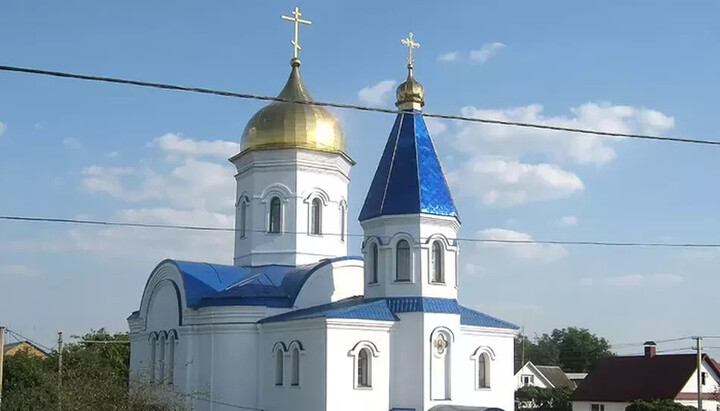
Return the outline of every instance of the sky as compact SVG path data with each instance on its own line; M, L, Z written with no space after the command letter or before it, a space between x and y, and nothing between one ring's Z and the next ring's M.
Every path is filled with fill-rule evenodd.
M112 2L7 0L0 3L0 64L138 79L268 95L277 95L289 74L292 25L280 19L297 5L312 25L301 28L301 75L316 100L393 108L395 86L405 78L406 50L399 41L411 30L422 47L415 51L415 77L425 86L426 112L451 114L625 132L720 140L716 125L720 56L719 2L634 1L576 2L457 1L271 2L165 0ZM233 225L234 179L229 157L236 153L244 125L263 102L0 72L0 214L11 215L229 227ZM719 147L601 137L459 122L427 120L462 219L461 238L720 243L720 195L714 183L720 174ZM616 344L635 343L618 350L620 354L640 352L642 340L720 334L715 315L720 249L638 248L547 245L502 245L464 241L460 246L460 303L521 325L530 336L569 326L584 327ZM138 308L143 287L152 269L165 257L232 263L231 234L78 226L0 221L0 324L49 346L58 330L73 335L93 329L127 330L126 316ZM356 219L394 119L392 115L335 109L347 136L350 156L357 162L351 172L348 232L362 233ZM359 254L358 238L349 242L349 254ZM682 348L691 344L684 340L666 348Z

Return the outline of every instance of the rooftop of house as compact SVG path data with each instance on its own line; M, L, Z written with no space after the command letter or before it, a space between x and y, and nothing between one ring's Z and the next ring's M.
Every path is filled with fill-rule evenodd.
M572 395L572 401L589 401L628 402L640 399L644 400L657 399L674 399L681 391L691 376L696 370L697 362L697 354L653 355L645 355L637 356L610 357L598 360L587 376ZM716 374L720 376L720 368L717 363L707 355L703 355L703 360Z

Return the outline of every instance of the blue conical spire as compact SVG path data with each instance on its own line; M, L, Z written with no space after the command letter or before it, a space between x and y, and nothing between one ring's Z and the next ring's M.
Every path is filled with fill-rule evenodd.
M363 221L380 216L389 215L418 214L422 213L459 218L437 154L423 117L419 110L404 110L396 119L360 214L359 221Z

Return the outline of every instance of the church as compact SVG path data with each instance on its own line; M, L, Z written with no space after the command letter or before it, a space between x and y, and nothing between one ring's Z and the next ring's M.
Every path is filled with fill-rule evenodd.
M166 259L159 263L147 280L138 310L128 317L131 343L131 375L182 393L194 410L335 411L432 411L514 409L514 384L513 370L515 325L463 306L458 301L458 234L460 218L422 112L425 101L423 86L414 78L412 49L420 45L410 36L402 41L409 49L406 79L397 87L396 116L359 216L364 238L360 250L347 251L348 190L352 165L341 124L329 111L314 102L300 76L298 24L310 24L296 11L282 18L294 22L294 48L289 77L275 101L258 111L249 121L242 134L239 153L229 159L236 167L236 214L233 265Z

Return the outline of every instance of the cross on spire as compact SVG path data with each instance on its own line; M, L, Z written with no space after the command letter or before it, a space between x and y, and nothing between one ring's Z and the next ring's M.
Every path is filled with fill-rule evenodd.
M298 53L301 48L299 44L299 24L305 24L309 25L313 23L308 20L302 19L300 18L301 14L298 7L294 7L296 8L291 12L292 17L283 15L280 16L284 20L290 21L294 23L294 37L291 43L293 46L293 62L299 62Z
M412 50L415 48L419 48L420 47L420 43L415 42L413 39L413 34L411 31L407 37L401 40L402 44L406 45L407 48L408 46L408 55L407 59L408 63L408 67L411 68L413 66L413 62L414 62Z

